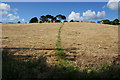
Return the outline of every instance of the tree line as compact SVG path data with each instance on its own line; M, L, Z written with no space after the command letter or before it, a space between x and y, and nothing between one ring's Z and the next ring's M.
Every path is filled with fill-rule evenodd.
M39 20L43 22L55 22L53 21L58 22L59 22L63 21L61 20L66 21L66 16L59 14L60 15L56 15L55 17L51 15L44 15L46 16L42 15L39 19L38 21L37 17L33 17L30 21L29 23L38 23Z
M55 17L51 15L44 15L40 16L39 20L37 17L33 17L29 22L30 23L38 23L38 21L41 21L41 23L48 22L59 22L63 21L64 22L68 22L66 20L66 16L59 14L60 15L56 15ZM112 21L111 21L107 19L100 21L97 22L99 23L106 24L115 25L119 25L120 23L119 24L120 21L117 19L116 19ZM78 22L80 21L76 21L72 20L69 22Z
M108 20L107 18L106 20L102 20L102 24L106 24L115 25L119 25L120 23L119 24L120 21L117 19L116 19L112 21Z

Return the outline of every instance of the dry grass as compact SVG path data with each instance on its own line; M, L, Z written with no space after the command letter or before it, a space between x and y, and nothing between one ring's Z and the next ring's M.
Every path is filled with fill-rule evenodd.
M46 57L46 61L49 66L49 67L54 66L55 69L57 64L58 66L56 67L62 67L60 68L64 73L64 68L69 74L69 70L73 70L72 75L77 69L77 72L79 68L79 72L81 70L88 69L88 73L90 68L94 68L100 66L97 64L101 64L106 62L108 63L112 63L113 65L114 59L118 58L117 59L117 61L119 60L118 55L118 26L106 25L102 24L90 23L80 23L76 22L72 23L64 23L61 30L61 23L44 23L40 24L36 23L32 24L3 24L2 31L2 47L5 48L9 48L9 49L9 52L7 53L13 54L18 59L26 60L30 58L30 59L34 59L38 58L42 55L44 57ZM58 48L59 46L56 45L58 42L60 46L60 49L64 49L58 53L62 53L66 55L66 60L59 59L54 49ZM95 75L91 73L89 74L93 76L92 77L96 77ZM87 75L85 70L85 75L81 76L84 77ZM99 73L99 77L102 77L102 72L100 75ZM109 76L109 73L107 73L105 77ZM72 65L70 68L67 64ZM116 72L119 69L115 69ZM88 75L88 77L91 77L91 76ZM111 69L107 70L110 71ZM10 49L11 48L13 48L14 49ZM33 66L33 64L30 65ZM36 74L36 73L37 72L33 73ZM76 66L78 67L73 67ZM68 72L67 70L68 67Z
M112 57L117 55L118 53L118 26L114 26L101 24L91 23L81 23L76 22L72 23L65 23L61 31L61 46L63 49L70 48L76 48L79 50L69 51L65 53L79 53L78 56L84 54L96 56L102 57L100 56L108 57L108 55L111 59ZM6 46L10 48L36 48L45 49L43 48L50 49L54 49L56 48L56 44L58 33L58 31L61 25L60 23L48 23L38 24L35 23L31 24L3 24L2 33L2 46L4 47Z
M7 39L4 39L2 40L3 44L2 44L4 48L6 46L11 47L26 48L55 48L56 45L55 45L57 38L58 30L60 25L59 23L57 24L50 24L52 23L48 24L47 23L45 24L3 24L2 35L3 39L5 37L7 37Z
M64 27L63 27L61 35L61 40L63 41L61 41L63 49L64 48L76 48L79 50L75 50L74 53L78 53L78 57L80 55L86 54L84 55L92 56L90 55L96 56L103 57L101 56L105 57L109 57L110 58L114 56L118 55L118 26L114 26L101 24L93 23L79 23L75 22L77 23L65 23ZM72 54L72 51L71 52Z
M5 63L2 65L4 66L3 71L4 71L3 75L4 78L11 77L18 77L16 78L22 77L22 78L26 77L28 78L33 76L36 78L46 78L53 77L51 78L58 77L65 77L70 78L70 77L74 78L78 77L87 79L88 78L106 78L110 77L114 78L119 78L119 72L120 68L116 68L112 67L114 63L118 63L119 66L120 62L120 58L118 55L118 26L106 25L102 24L90 23L81 23L75 22L73 23L64 23L63 27L62 24L60 23L44 23L40 24L36 23L32 24L2 24L2 47L5 48L5 53L3 49L3 53L4 61ZM60 53L65 54L65 60L60 58L56 53ZM12 58L8 61L9 57L10 54L14 55L16 63L14 63L14 59ZM111 66L110 66L105 63L112 63ZM56 73L60 71L60 72L64 72L64 74L58 73ZM100 64L104 65L103 66L99 68ZM43 61L43 58L45 58L45 61ZM7 56L8 58L4 58ZM56 48L57 52L55 50ZM43 72L40 71L43 70ZM39 57L42 56L41 58ZM9 62L9 67L8 65ZM46 64L41 64L44 63ZM10 67L11 69L8 68ZM73 75L75 76L70 76Z

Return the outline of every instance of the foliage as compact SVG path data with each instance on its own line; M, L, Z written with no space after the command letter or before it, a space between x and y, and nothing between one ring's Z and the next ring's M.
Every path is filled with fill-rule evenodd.
M64 22L69 22L65 20Z
M74 22L74 20L69 21L72 22Z
M103 22L103 24L110 24L110 21L106 19L107 20L102 20Z
M61 21L62 20L66 20L66 17L63 15L60 14L55 17L57 18Z
M29 23L37 23L38 21L37 17L35 17L31 19Z
M119 20L117 19L116 19L112 22L116 25L120 24L119 23Z
M51 22L55 21L56 22L61 22L61 20L67 21L66 20L66 16L60 14L56 16L55 17L51 15L44 15L46 16L42 15L39 19L43 22L49 22L47 21ZM30 22L31 23L37 23L38 21L37 17L35 17L31 19ZM57 20L57 18L58 18L58 19Z
M115 25L114 21L110 21L110 23L111 25Z
M103 22L103 24L108 24L115 25L119 25L119 20L117 19L113 20L115 21L110 21L106 19L107 20L102 20Z
M40 17L40 20L42 20L42 22L46 22L47 21L46 18L47 20L46 15L45 17L44 15Z

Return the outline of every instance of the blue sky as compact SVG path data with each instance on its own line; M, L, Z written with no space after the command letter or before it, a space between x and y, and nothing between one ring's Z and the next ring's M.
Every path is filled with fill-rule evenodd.
M23 19L26 21L24 22L29 22L29 20L33 17L37 17L39 20L40 16L50 14L54 16L58 15L59 14L65 15L67 18L68 21L68 18L72 11L74 11L76 13L80 13L80 16L83 16L83 12L85 12L89 10L94 11L95 11L96 15L98 11L103 12L101 11L105 11L105 17L100 19L99 18L97 19L90 19L88 20L96 21L104 19L114 20L114 19L118 18L118 11L116 10L111 10L110 8L106 7L107 3L108 2L3 2L6 4L10 5L10 9L12 9L7 12L9 13L5 15L3 15L3 19L4 18L9 14L13 14L15 16L19 16L19 19L14 20L10 21L12 20L7 20L7 19L2 22L17 22L15 21ZM14 9L18 9L16 11L16 14L14 14ZM88 21L87 19L86 21Z

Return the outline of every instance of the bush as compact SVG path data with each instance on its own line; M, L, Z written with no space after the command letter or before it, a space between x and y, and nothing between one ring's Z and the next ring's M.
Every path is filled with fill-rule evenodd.
M37 17L35 17L31 19L29 23L38 23L38 21Z
M112 20L110 23L111 25L115 25L115 24Z
M72 19L70 22L74 22Z
M56 20L55 22L62 22L60 20Z
M112 23L108 20L102 20L103 22L103 24L109 24Z
M116 19L112 22L116 25L120 24L119 23L119 20L117 19Z
M103 22L103 24L108 24L115 25L119 25L119 21L120 20L116 19L113 21L109 21L107 18L106 20L102 20Z
M65 20L64 22L69 22Z

